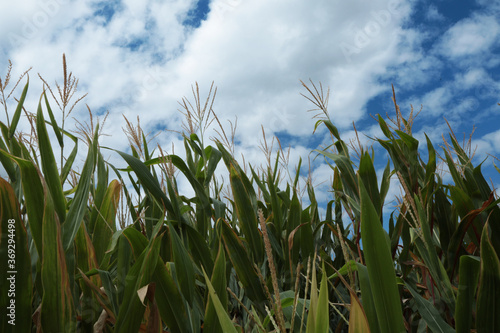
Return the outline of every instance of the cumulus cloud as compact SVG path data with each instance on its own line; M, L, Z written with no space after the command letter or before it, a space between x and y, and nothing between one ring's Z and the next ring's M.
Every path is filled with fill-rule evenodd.
M438 46L438 52L447 57L453 59L471 55L477 55L479 56L498 44L500 32L500 25L496 17L488 14L474 14L469 18L463 19L452 26L443 36Z
M4 33L0 37L0 63L6 65L8 59L13 59L15 76L31 66L30 91L26 106L30 111L35 111L42 85L36 76L39 72L49 84L62 81L61 56L66 52L69 68L79 79L79 94L90 93L71 115L81 122L89 118L84 102L98 115L110 112L103 132L112 135L104 138L102 144L123 150L127 150L127 141L121 130L125 125L123 115L134 122L138 114L146 133L162 131L155 141L169 149L173 141L179 146L175 153L182 154L182 146L178 134L162 130L182 130L178 101L185 96L192 101L191 85L198 81L201 97L206 96L213 80L218 88L214 109L224 125L238 117L236 156L244 155L248 163L261 164L262 156L259 147L262 124L268 136L278 133L285 138L284 146L292 144L291 165L329 137L323 127L310 140L316 119L307 110L314 106L299 94L306 92L298 80L318 82L331 89L329 108L332 121L350 138L352 122L367 118L369 101L383 93L390 104L390 82L407 91L435 83L449 60L479 55L497 45L499 25L494 16L483 13L474 14L452 26L429 51L434 35L410 23L414 2L399 0L362 2L279 0L274 1L212 0L206 18L197 25L188 25L197 1L171 0L166 2L125 0L115 1L29 0L0 4L0 28ZM461 91L455 83L445 81L442 87L433 86L403 101L402 106L423 104L429 116L439 116L449 110L449 106L464 89L473 90L472 96L481 102L474 93L478 80L490 83L487 87L498 87L482 66L469 65L468 69L453 81L463 81ZM459 103L462 114L471 107L473 100L465 99ZM328 168L322 166L315 175L327 177ZM429 18L438 19L439 11L428 10ZM207 130L207 139L217 135L212 128ZM357 128L372 134L377 133L375 128ZM490 67L495 65L491 57L483 58ZM23 123L20 128L28 129L29 124ZM68 127L76 121L69 119Z

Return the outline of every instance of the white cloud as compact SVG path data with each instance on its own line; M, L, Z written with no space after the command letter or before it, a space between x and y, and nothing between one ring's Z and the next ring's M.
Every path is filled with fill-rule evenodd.
M500 25L495 16L484 14L474 14L469 18L463 19L452 26L443 36L437 47L440 54L453 59L465 56L476 55L480 56L486 52L492 47L498 44L500 32Z
M69 68L80 80L80 93L90 93L84 102L95 112L110 111L104 132L113 136L103 138L103 145L125 150L128 145L121 128L125 126L122 114L134 121L139 114L146 133L163 128L181 130L177 101L186 96L191 100L191 85L199 81L202 99L206 95L212 81L219 87L214 108L223 124L238 117L237 142L237 156L243 153L248 162L259 165L263 158L259 148L262 123L268 136L279 131L292 136L291 169L295 166L300 155L306 161L315 120L305 111L314 107L299 94L306 93L298 80L320 82L326 87L331 86L330 111L332 121L349 139L352 122L366 117L368 100L390 89L390 84L380 79L395 74L400 85L411 88L420 86L436 78L443 65L437 54L427 55L421 45L431 37L424 32L406 26L413 2L376 0L362 6L358 2L281 0L271 1L214 0L210 2L211 11L199 28L193 29L182 24L195 1L173 0L165 2L124 0L109 21L93 15L101 1L35 0L0 5L0 28L7 33L0 35L0 63L5 67L9 58L14 61L14 78L30 65L34 67L30 79L30 91L26 106L30 111L35 111L42 85L35 75L40 72L49 83L62 82L61 55L66 52ZM442 114L455 93L452 87L444 87L419 98L433 115ZM467 23L475 28L469 34L484 31L470 19L457 24L445 35L447 43L455 45L449 56L460 54L460 34ZM163 131L156 139L162 146L170 148L171 141L176 143L176 153L182 155L182 145L177 134ZM463 76L464 84L473 87L476 79L485 78L483 69L475 68ZM314 165L317 182L328 181L331 170L323 166ZM71 114L80 121L88 119L87 111L83 103ZM472 44L476 48L493 46L492 37L484 37L480 44ZM485 24L495 29L494 19L486 17ZM315 141L327 132L323 127L316 134ZM366 129L371 135L380 134L375 127ZM124 165L114 154L111 160ZM211 128L206 136L217 136ZM75 122L70 118L67 129ZM27 129L28 125L24 122L20 127Z
M427 20L432 21L440 21L444 20L444 16L439 12L438 8L434 5L430 5L429 7L428 5L427 11L425 14Z

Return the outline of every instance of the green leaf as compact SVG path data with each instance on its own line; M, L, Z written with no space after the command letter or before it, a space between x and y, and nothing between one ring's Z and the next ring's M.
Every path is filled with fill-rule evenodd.
M175 269L177 276L177 280L180 286L180 290L181 290L184 296L190 305L193 306L193 302L195 291L195 273L193 264L192 260L177 233L173 227L171 223L169 223L169 230L172 247L173 257L175 265Z
M115 150L129 165L135 173L144 187L151 193L156 200L160 207L160 208L164 208L171 214L175 217L174 211L172 205L170 201L162 190L159 183L157 179L152 176L149 170L145 164L138 159L132 156L122 152Z
M315 322L316 333L320 333L329 332L329 312L328 289L328 285L326 273L323 261L322 272L322 277L319 294L318 302L318 306L316 315Z
M53 200L55 208L61 222L64 223L66 216L66 200L63 193L62 185L59 174L50 139L46 128L41 105L41 100L40 98L37 111L36 123L38 143L40 153L42 168L47 186L49 190Z
M444 321L439 312L430 301L425 299L417 292L407 283L405 283L406 288L411 292L419 313L424 321L426 322L429 328L432 332L449 333L455 332L452 327L451 327Z
M307 319L306 333L316 333L316 320L318 308L318 291L317 287L316 266L316 262L313 258L312 271L311 284L310 301L309 310L308 314Z
M360 157L359 170L359 175L365 185L369 195L378 214L381 219L382 215L382 211L383 207L381 201L380 194L378 188L376 171L373 165L373 162L368 152L366 152Z
M63 139L61 131L58 126L53 113L52 111L46 95L45 90L43 94L45 102L45 103L49 116L53 130L59 143L59 146L62 148L64 145Z
M103 197L98 210L98 215L91 231L92 237L92 241L94 245L97 262L101 263L113 235L116 230L116 216L121 190L121 183L117 180L113 180L109 185Z
M375 305L369 276L367 267L357 262L356 264L361 292L363 307L370 329L371 333L376 333L381 332L379 323L377 315L377 310Z
M66 220L62 227L62 237L64 249L68 250L72 243L79 228L84 216L87 211L87 204L90 192L90 188L96 163L97 147L97 139L98 129L95 130L96 134L93 141L89 146L87 157L82 170L81 175L74 198L73 199L66 217Z
M254 256L255 263L261 263L263 259L263 243L258 230L258 223L257 216L248 193L246 187L243 183L242 177L246 177L246 176L239 174L237 170L232 165L230 168L230 180L235 203L236 211L239 222L239 226L247 240L250 248Z
M226 261L224 248L222 243L218 243L220 244L218 253L215 264L214 271L211 278L211 283L215 292L218 297L224 311L225 313L227 310L227 306L228 300L226 288L227 287L226 270ZM217 312L214 305L209 296L205 311L203 332L210 333L222 332L221 322L219 321Z
M76 318L73 298L71 293L70 280L66 263L65 253L62 242L61 228L49 193L45 193L45 205L43 221L43 245L41 269L41 277L43 292L40 314L42 331L47 332L72 332L76 331Z
M476 327L478 333L495 332L500 331L500 261L493 247L489 238L488 223L483 229L481 240L481 256L479 289L477 299L477 310Z
M472 319L473 305L475 301L475 297L480 271L480 258L465 255L460 258L459 279L458 293L455 311L455 327L457 333L469 333L472 326Z
M155 271L151 280L156 283L156 290L155 297L160 313L162 319L173 332L188 332L192 331L189 325L189 320L184 301L181 294L170 273L165 266L159 256ZM148 244L146 237L140 232L132 227L124 229L123 234L130 244L137 259ZM160 226L161 222L156 225Z
M378 215L360 177L358 177L360 191L361 205L361 232L363 244L363 251L368 272L375 306L378 320L382 332L405 332L405 327L403 321L403 317L400 299L392 257L387 239Z
M32 285L31 262L28 246L28 241L27 232L20 214L19 206L12 186L0 176L0 292L0 330L2 332L31 332L31 320L25 320L25 318L30 318L32 314Z
M137 259L135 263L130 270L127 276L125 284L125 291L124 298L117 317L115 327L115 332L138 332L144 315L145 308L138 296L137 291L152 282L152 277L159 262L159 253L161 242L161 235L157 237L157 231L146 248Z
M219 322L222 328L222 332L229 332L238 333L234 326L225 309L218 297L204 269L203 272L207 286L209 290L210 298L209 302L211 302L215 308Z
M24 102L27 94L29 83L29 75L27 81L27 82L23 90L17 106L13 116L11 124L8 125L10 126L9 133L9 140L10 138L11 140L15 133L21 114Z
M257 274L255 271L253 263L249 258L248 254L241 241L236 234L226 222L221 220L219 222L222 228L222 235L227 252L240 281L241 281L247 295L256 305L260 311L264 311L262 303L267 300L263 287Z
M42 225L44 210L44 191L37 168L35 166L31 161L25 160L11 155L4 151L0 150L0 154L1 154L10 158L16 162L20 168L21 172L21 178L24 195L25 205L28 217L28 222L30 227L31 237L33 238L38 255L42 253Z

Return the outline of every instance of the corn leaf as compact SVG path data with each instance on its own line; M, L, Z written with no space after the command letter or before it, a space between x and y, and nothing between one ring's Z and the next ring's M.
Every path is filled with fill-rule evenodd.
M9 124L9 136L8 134L9 139L12 139L15 133L21 114L23 107L24 102L26 97L29 85L29 78L28 76L27 82L23 90L12 119L11 124Z
M21 217L19 206L12 186L0 176L0 277L0 316L1 320L0 329L1 332L31 332L31 320L24 320L31 317L32 287L31 261L28 246L27 232Z
M472 327L472 317L473 305L475 301L475 297L480 271L480 259L473 256L462 256L460 259L459 278L459 282L457 299L455 311L455 327L457 333L468 333Z
M407 283L405 283L406 288L410 291L412 295L419 313L428 326L432 332L447 333L452 333L456 331L446 323L435 306L433 304L431 301L425 299L417 292Z
M477 312L476 327L478 333L495 332L500 331L500 261L492 245L489 236L488 225L487 223L483 229L481 240L481 255L480 274L479 287L477 299Z
M41 269L41 278L43 290L43 294L40 313L42 330L45 332L74 332L76 329L76 318L68 271L66 263L65 252L63 246L60 224L58 220L50 194L46 191L43 223L43 245Z
M227 305L228 301L226 287L227 287L226 270L226 261L224 248L222 243L218 243L220 244L218 253L215 264L214 271L211 278L211 283L215 292L215 294L219 299L223 310L227 313ZM210 333L223 332L219 316L212 300L209 292L209 299L206 305L204 320L204 325L203 332Z
M370 280L371 287L378 320L382 332L404 332L405 328L403 322L403 317L399 293L396 281L396 276L389 245L377 212L363 184L362 180L358 177L361 202L361 232L363 243L363 251Z

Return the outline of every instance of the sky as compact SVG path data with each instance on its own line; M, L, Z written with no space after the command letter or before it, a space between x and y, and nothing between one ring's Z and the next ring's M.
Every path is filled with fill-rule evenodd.
M263 126L268 141L276 134L283 147L290 147L289 167L292 172L301 156L306 166L310 159L313 181L318 189L318 199L323 202L332 198L329 188L332 172L329 166L310 151L331 143L325 127L321 127L313 134L316 112L306 112L314 106L301 94L307 94L299 80L330 88L329 110L330 118L346 141L354 137L353 122L360 133L361 142L369 144L368 136L383 136L371 115L394 115L391 84L395 89L398 103L406 116L412 106L421 111L415 122L414 133L423 145L425 132L437 145L448 130L445 117L458 136L468 135L475 128L473 139L477 161L487 158L488 173L496 187L500 186L499 174L490 170L494 159L487 154L500 157L500 45L500 1L402 0L345 1L319 0L214 0L118 1L26 0L0 3L0 77L5 78L9 58L13 63L12 77L16 78L30 67L30 88L25 107L35 113L42 86L38 73L51 85L62 82L62 53L66 55L68 68L79 81L76 97L89 93L74 109L66 124L69 129L77 122L89 121L87 106L102 119L109 111L100 145L130 152L123 129L126 125L123 115L136 124L137 115L144 131L155 136L154 141L170 154L174 143L175 154L183 155L182 138L174 131L180 131L183 118L178 109L183 96L193 102L192 87L198 83L202 99L206 97L213 81L218 90L213 108L227 132L237 119L235 154L255 166L266 162L261 150ZM111 152L107 157L114 165L125 166L125 162ZM387 160L383 151L376 150L381 158L377 169L380 174ZM206 131L206 142L210 144L209 137L217 137L214 125ZM19 128L27 131L29 124L24 120ZM399 194L398 186L393 186L391 194ZM18 87L14 96L19 96L24 83ZM6 115L1 111L0 121L6 122ZM15 108L11 99L9 106L12 113Z

